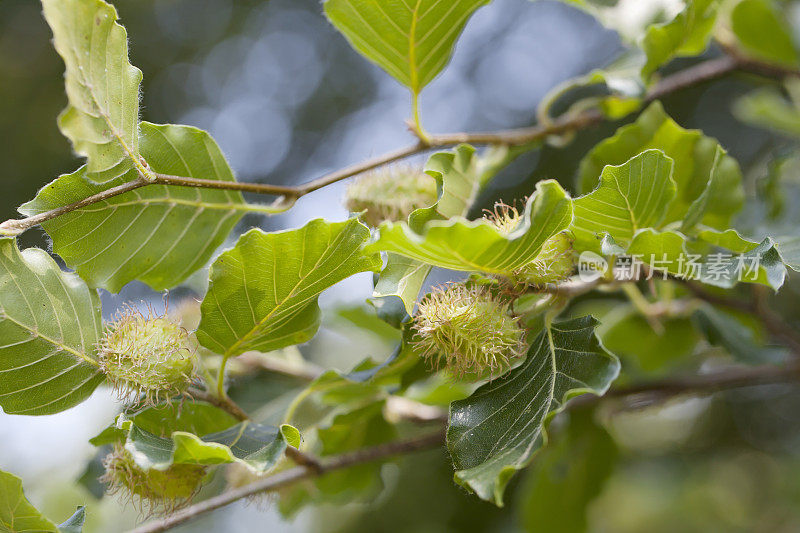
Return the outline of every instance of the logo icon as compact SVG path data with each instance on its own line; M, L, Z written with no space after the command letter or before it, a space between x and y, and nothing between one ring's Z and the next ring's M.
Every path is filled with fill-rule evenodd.
M580 280L584 282L591 282L597 280L605 274L608 268L608 263L602 256L590 251L585 251L580 254L578 264L578 275Z

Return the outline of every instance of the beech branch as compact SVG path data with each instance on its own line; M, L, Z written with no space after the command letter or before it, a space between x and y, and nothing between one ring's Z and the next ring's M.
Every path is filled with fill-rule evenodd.
M605 117L599 109L588 109L577 113L568 113L548 123L530 127L491 132L438 134L422 137L415 144L377 156L354 165L344 168L297 186L222 181L161 174L155 174L155 180L148 180L141 176L134 180L73 203L36 215L22 219L10 219L0 224L0 235L16 235L42 223L67 213L136 189L154 184L175 186L234 190L259 194L277 196L279 205L290 205L301 197L331 184L379 167L431 149L450 147L462 143L481 145L503 145L516 146L528 144L556 135L580 130L601 122ZM799 75L798 71L759 62L728 51L726 55L705 61L666 77L652 87L643 98L644 104L682 89L716 79L734 71L745 71L768 77L780 78Z
M165 531L212 511L242 499L259 494L273 492L301 481L323 475L330 472L391 457L439 447L444 443L444 430L434 433L389 443L323 459L313 458L294 449L286 455L300 465L277 473L242 487L235 488L179 511L168 517L150 522L132 530L128 533L156 533ZM639 406L647 403L682 394L706 394L721 390L757 385L800 381L800 363L796 362L783 366L766 365L755 367L733 368L713 373L665 379L625 387L613 388L601 397L584 395L570 401L567 405L568 409L585 406L612 399L629 399Z

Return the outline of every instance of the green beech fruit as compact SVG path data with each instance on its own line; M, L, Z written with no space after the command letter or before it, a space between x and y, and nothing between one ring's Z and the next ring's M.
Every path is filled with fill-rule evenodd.
M122 444L117 444L109 455L103 461L105 472L101 479L108 487L109 494L121 493L133 499L135 503L148 508L151 513L170 512L187 504L199 490L207 472L205 466L188 464L174 464L165 470L143 469L136 464L130 452L126 450Z
M114 323L108 326L99 346L98 360L101 368L121 397L133 400L143 398L146 403L155 404L162 400L169 400L173 397L185 393L193 375L196 353L189 347L187 331L164 316L157 316L150 310L147 316L131 307L126 307L117 317Z
M411 342L419 353L436 365L443 359L448 370L457 376L495 374L507 368L512 360L525 352L524 331L517 319L510 314L510 304L495 297L486 288L479 286L468 287L461 283L435 289L421 301L412 325L414 332Z
M345 199L345 205L350 212L357 213L363 211L362 220L371 227L376 227L385 221L404 221L416 209L429 206L437 202L438 197L436 181L419 168L405 165L396 165L365 174L354 179L347 188Z

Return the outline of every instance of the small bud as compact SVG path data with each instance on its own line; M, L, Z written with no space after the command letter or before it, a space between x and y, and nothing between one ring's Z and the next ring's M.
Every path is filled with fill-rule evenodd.
M421 301L412 326L415 332L412 342L415 347L426 358L437 364L440 357L444 358L447 368L455 375L497 373L507 368L511 360L524 353L524 331L516 318L510 315L509 304L496 299L486 288L478 286L468 287L463 284L451 284L444 289L436 288Z
M535 259L515 273L516 279L530 285L539 285L547 283L556 283L566 280L573 272L575 264L575 254L572 245L573 241L570 235L564 231L549 238L543 245L541 250Z
M99 479L108 486L108 492L112 494L120 492L138 500L137 502L142 508L146 506L150 512L170 512L187 504L199 490L206 475L206 467L201 465L183 464L174 464L165 470L144 470L136 464L131 454L121 444L117 444L111 453L104 458L103 465L106 473Z
M151 309L147 317L131 307L126 307L118 315L115 322L108 327L100 343L98 359L101 368L122 398L136 399L143 395L147 403L154 404L161 400L167 400L186 391L194 371L195 354L188 346L188 332L165 317L155 316Z
M420 169L409 166L394 166L365 174L353 180L346 190L345 205L350 212L366 211L362 216L362 220L371 227L376 227L385 221L403 221L416 209L429 206L435 203L438 197L436 181Z

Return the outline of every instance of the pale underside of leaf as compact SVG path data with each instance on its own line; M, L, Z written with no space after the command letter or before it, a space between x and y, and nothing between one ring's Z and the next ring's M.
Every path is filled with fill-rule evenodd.
M380 229L380 238L369 246L368 250L392 252L433 265L460 271L476 271L503 274L511 273L534 260L546 240L553 235L566 229L572 221L572 201L556 181L547 180L537 183L537 190L528 202L520 227L506 235L502 233L486 220L468 221L458 217L446 221L434 220L426 224L422 234L416 233L405 224L384 223Z
M103 379L95 359L96 344L102 333L99 297L76 275L62 272L56 263L42 250L32 249L19 252L13 239L0 239L0 405L6 413L36 415L56 413L79 403L89 396Z
M345 36L354 48L366 57L380 66L400 82L417 94L442 70L449 60L456 40L472 13L491 0L326 0L325 11L329 19Z
M76 151L88 159L87 168L99 181L107 179L104 173L113 169L112 178L128 168L134 168L145 177L152 177L152 171L140 160L138 135L139 121L139 88L142 78L142 73L128 62L127 33L117 22L117 12L112 6L101 0L43 0L44 14L53 32L55 48L62 57L66 67L65 82L69 105L60 116L59 124L63 133L72 141Z
M43 227L52 238L54 250L91 285L117 292L128 282L137 279L157 290L172 288L205 265L245 212L251 210L238 191L159 185L148 185L71 212L44 223ZM236 181L218 146L206 132L188 126L158 125L142 122L142 152L155 170L164 173L223 181ZM109 182L97 184L87 176L84 169L61 177L43 188L34 200L19 208L24 215L35 215L84 198L135 178L135 171L130 171Z
M234 248L220 255L211 268L209 290L202 304L202 318L197 334L201 344L226 356L238 355L250 350L269 351L309 340L319 327L319 310L317 298L321 292L338 282L358 272L380 270L381 263L378 254L363 254L362 247L370 231L356 219L333 224L317 218L300 229L267 234L259 230L252 230L242 236Z

